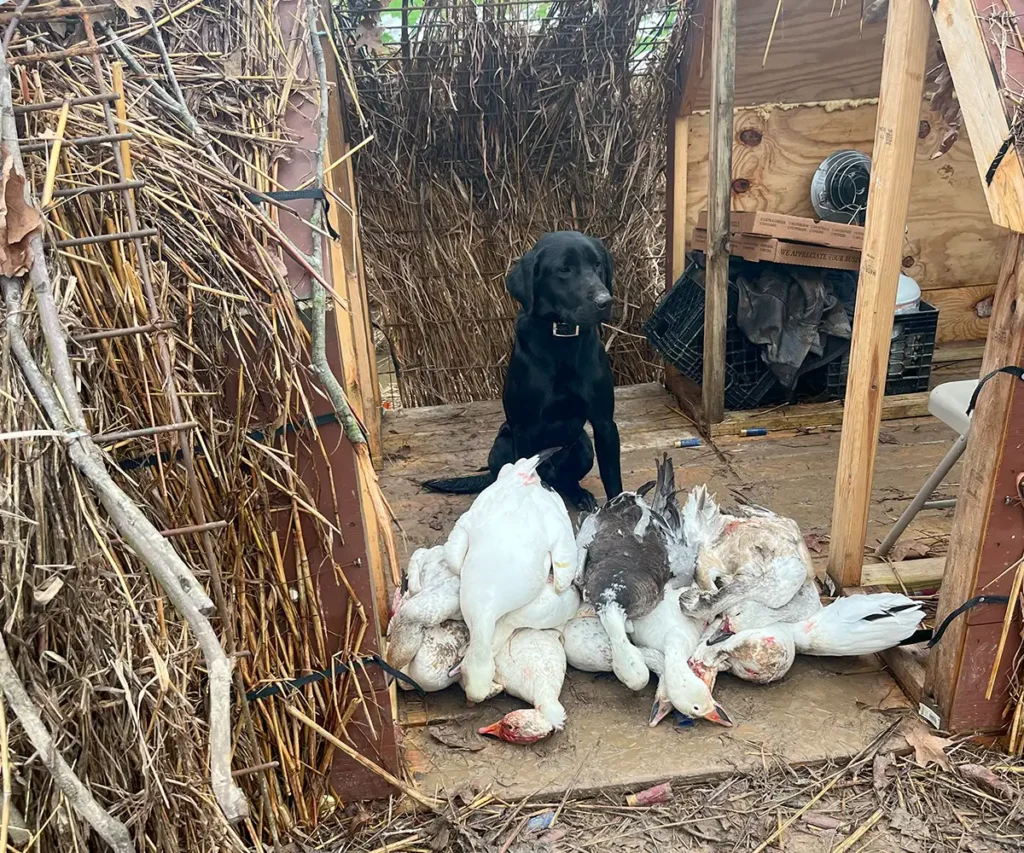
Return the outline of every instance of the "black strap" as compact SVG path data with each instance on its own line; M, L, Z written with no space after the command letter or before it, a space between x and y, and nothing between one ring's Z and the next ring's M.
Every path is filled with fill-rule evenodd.
M1002 373L1008 374L1015 377L1019 380L1024 381L1024 368L1013 365L1008 365L996 369L980 379L966 410L966 415L971 415L976 405L979 394L981 390L987 382L995 376Z
M933 648L940 640L949 626L957 617L979 605L996 604L1009 604L1009 596L997 595L980 595L966 601L950 613L934 631L925 629L917 631L899 644L902 645L914 645L927 640L927 648Z
M245 193L245 198L254 203L264 202L268 200L280 201L307 200L312 199L323 203L324 209L325 226L332 239L336 240L340 239L340 235L334 228L330 220L330 201L322 187L312 188L298 190L290 190L274 191L263 193Z
M351 672L351 666L336 660L331 667L291 680L265 686L246 694L247 701L252 702L300 689L309 684L332 678L339 674ZM360 659L359 664L374 664L397 680L404 682L414 689L420 697L424 697L426 693L421 686L407 675L392 667L377 654L373 654Z
M994 180L995 174L1012 145L1016 142L1016 136L1012 131L1009 136L1005 139L990 165L985 176L986 185L990 186Z

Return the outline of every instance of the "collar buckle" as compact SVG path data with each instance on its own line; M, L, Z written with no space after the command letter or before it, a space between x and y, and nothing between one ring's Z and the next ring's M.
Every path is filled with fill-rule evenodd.
M579 336L580 328L578 324L572 325L567 323L553 322L552 327L552 335L555 337L567 338Z

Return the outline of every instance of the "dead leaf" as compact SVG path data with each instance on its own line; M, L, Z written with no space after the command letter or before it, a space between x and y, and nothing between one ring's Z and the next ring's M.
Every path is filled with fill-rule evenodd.
M881 792L888 786L889 782L886 776L887 770L894 762L894 755L891 753L886 754L876 753L873 762L873 769L872 774L874 790Z
M897 807L891 812L889 828L902 834L911 836L920 840L927 839L930 835L930 830L928 824L920 818L916 817L903 808Z
M895 545L891 552L891 559L896 562L928 557L931 552L930 545L919 540L901 541Z
M945 749L952 745L952 740L938 737L931 734L922 727L916 726L905 735L906 742L915 750L915 762L921 767L925 768L935 763L948 772L951 768L945 753Z
M844 822L832 817L812 812L807 812L801 816L802 822L817 828L827 830L836 830L843 826Z
M900 443L898 438L891 433L880 431L878 438L879 444L894 445Z
M1000 796L1010 801L1017 799L1017 793L1014 787L987 768L978 764L969 763L958 766L959 772L967 779Z
M449 825L446 823L441 825L438 830L429 841L429 845L432 850L439 851L449 849L450 831Z
M152 12L155 4L153 0L114 0L115 4L120 8L127 13L130 18L134 18L139 17L140 10Z
M427 731L437 741L453 749L469 751L480 751L486 746L486 742L475 731L462 729L454 725L429 726Z
M222 68L225 77L229 79L235 79L243 76L243 50L239 48L224 57Z
M366 16L355 29L354 48L364 46L371 52L376 54L383 52L384 48L382 40L385 32L384 28L379 26L375 17Z
M0 196L0 274L12 277L20 277L27 272L32 262L30 245L31 236L41 227L41 218L37 210L26 202L24 193L25 179L15 171L13 157L8 157L4 163L1 177L2 189Z
M54 599L64 585L64 581L59 577L53 577L45 586L35 590L33 593L33 598L36 603L45 605Z
M803 539L807 548L814 553L821 553L823 545L828 543L830 537L815 531L811 531L804 534Z

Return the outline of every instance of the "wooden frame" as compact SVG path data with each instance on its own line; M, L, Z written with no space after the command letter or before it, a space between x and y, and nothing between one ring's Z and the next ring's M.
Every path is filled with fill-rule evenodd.
M1013 566L1021 559L1024 548L1020 532L1024 524L1024 513L1017 495L1016 475L1024 470L1024 383L1007 375L996 375L980 390L972 424L972 435L986 438L968 442L937 615L939 621L966 601L980 594L1007 595L1014 578ZM955 619L931 654L925 678L924 701L941 727L954 731L1003 729L1003 713L1009 694L1009 677L1015 656L1014 644L1004 651L990 699L986 696L1007 606L986 605L971 610ZM1024 236L1014 233L1008 243L981 374L1009 365L1024 366ZM1020 643L1019 612L1009 635Z
M736 51L736 0L715 0L712 15L711 46L712 65L710 127L710 146L708 216L705 279L702 403L705 425L720 423L725 417L725 370L730 248L729 247L732 173Z
M666 292L672 288L685 269L687 206L687 158L690 117L699 87L699 63L704 51L705 33L709 14L713 12L715 0L691 0L688 6L691 19L677 72L677 91L670 104L667 133L666 180ZM665 385L673 394L686 414L696 423L703 422L702 392L700 387L682 374L674 366L665 364Z
M929 31L927 0L894 0L890 4L862 255L845 402L846 409L836 479L828 573L838 588L859 586L870 504L876 448L879 433L902 252L902 240L908 210Z

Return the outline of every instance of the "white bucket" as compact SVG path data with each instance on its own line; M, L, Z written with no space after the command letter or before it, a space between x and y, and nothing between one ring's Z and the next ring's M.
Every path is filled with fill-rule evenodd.
M895 313L897 315L913 313L919 310L921 291L916 281L907 275L901 273L899 277Z

